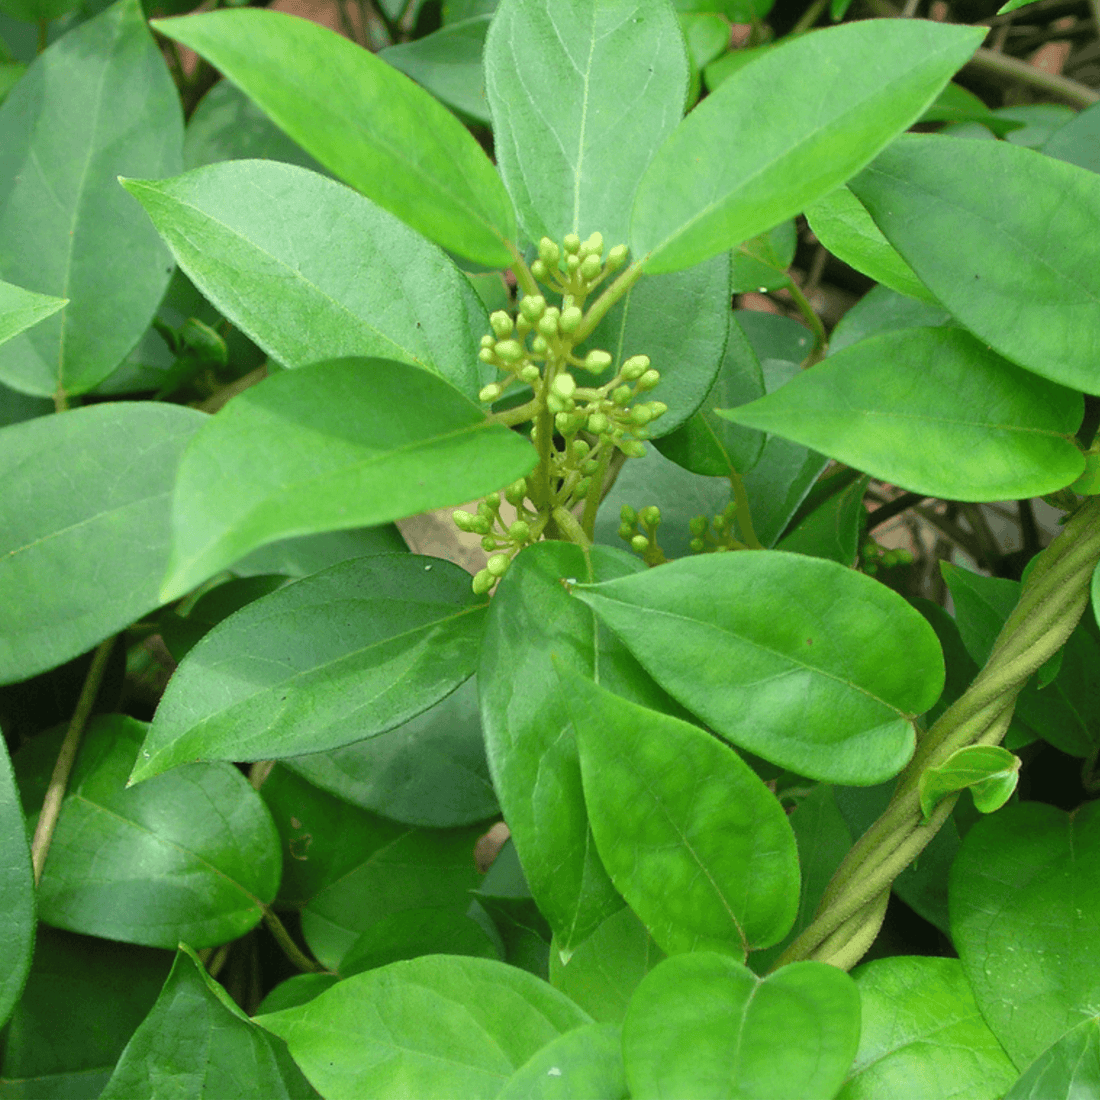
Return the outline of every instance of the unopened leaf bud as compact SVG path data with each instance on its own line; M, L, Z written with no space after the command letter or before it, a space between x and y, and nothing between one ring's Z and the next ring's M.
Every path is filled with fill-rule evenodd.
M649 506L640 510L639 515L639 519L643 525L651 529L656 528L661 523L661 514L659 509L655 506Z
M700 539L706 533L709 523L707 517L703 515L699 515L692 518L689 522L689 529L692 535Z
M483 387L479 393L479 401L486 403L490 403L495 401L502 395L502 387L496 383L492 383Z
M567 254L574 255L579 251L581 242L579 236L573 233L565 235L563 241L563 245Z
M516 542L526 542L530 537L530 527L524 520L516 520L509 526L508 531L509 538Z
M571 305L562 310L559 321L559 328L563 333L570 334L577 330L583 318L583 311L577 306Z
M484 349L490 349L494 346L496 341L493 336L486 334L481 337L480 343L480 347Z
M534 278L544 283L548 276L548 266L540 259L534 261L531 265L531 272Z
M504 575L508 568L510 563L510 559L508 555L504 553L499 553L489 558L486 564L486 569L494 578L498 578Z
M650 360L648 356L644 355L635 355L627 359L622 365L620 369L620 373L625 380L634 381L640 378L650 367Z
M554 337L558 336L560 312L556 307L549 307L538 321L537 324L538 331L545 337Z
M560 254L559 248L556 242L547 237L543 237L539 242L538 247L538 252L539 260L548 266L557 264Z
M592 349L586 356L584 363L584 368L589 371L595 373L600 373L609 367L612 361L612 357L607 351L596 349Z
M624 245L620 244L611 248L607 254L606 263L607 268L612 271L619 269L625 264L628 253L628 248Z
M618 530L619 537L625 541L629 542L635 536L635 530L632 524L621 524Z
M507 363L514 363L522 359L524 354L522 346L517 340L508 339L499 341L495 346L495 350L498 357L503 361Z
M610 421L603 413L597 412L588 415L587 426L588 430L594 434L599 435L607 432L610 426Z
M598 256L594 255L589 255L583 259L580 265L580 272L583 278L589 281L596 279L602 273L602 265Z
M624 439L620 441L617 441L617 445L622 452L629 457L636 458L643 458L646 454L644 444L637 440L631 439Z
M620 510L620 519L622 523L632 525L636 523L638 516L634 509L630 506L624 504Z
M646 371L638 380L638 389L642 391L646 391L654 388L660 382L660 375L658 371L650 369Z
M567 372L563 372L555 377L551 385L551 391L563 399L571 399L576 389L576 382L572 375Z
M524 382L531 384L535 382L540 378L541 374L537 365L533 364L526 364L519 372L518 377Z
M468 533L474 533L476 522L478 517L464 510L455 510L452 515L453 522L461 530Z
M523 298L520 304L520 309L524 317L533 322L538 320L546 310L546 300L540 295L530 295Z
M510 336L513 332L514 324L512 317L507 313L503 311L494 311L490 316L489 321L492 329L498 339L502 340Z
M497 578L487 569L481 569L474 577L472 583L473 592L477 595L482 595L488 592L495 582Z
M493 552L498 548L498 544L496 538L490 535L483 537L481 541L482 549L488 552Z
M616 388L611 395L611 400L618 406L622 407L627 405L630 401L633 395L631 388L624 385Z
M649 546L649 541L647 537L643 535L635 535L630 541L631 546L634 551L640 554L645 552Z
M602 253L604 245L602 234L594 231L584 243L586 249L589 253L597 256Z

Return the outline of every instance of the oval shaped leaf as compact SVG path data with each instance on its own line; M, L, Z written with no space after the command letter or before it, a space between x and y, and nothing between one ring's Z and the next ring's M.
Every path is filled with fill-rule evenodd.
M946 1096L965 1096L969 1100L998 1100L1015 1078L1016 1070L981 1015L961 964L957 959L922 957L894 957L876 960L858 968L853 974L862 1007L859 1048L847 1080L836 1100L880 1100L891 1095L913 1100L942 1100Z
M784 436L889 482L926 495L966 501L989 501L1045 494L1071 483L1084 469L1084 459L1072 438L1084 412L1081 395L1035 376L992 353L974 337L959 329L917 328L872 337L835 354L770 395L741 408L719 411L733 422Z
M1041 1055L1036 1060L1005 1095L1004 1100L1045 1100L1049 1097L1087 1097L1100 1094L1100 1014L1071 1029Z
M497 171L471 134L443 105L401 73L360 46L314 22L274 11L241 8L154 22L155 29L199 53L250 96L288 134L330 171L442 247L491 268L510 265L513 257L504 242L516 238L515 213Z
M546 236L559 242L566 233L602 233L608 247L627 242L631 204L637 184L654 154L681 120L688 83L688 63L680 27L669 4L651 4L642 12L635 0L504 0L493 18L485 44L485 89L492 113L494 138L500 171L515 202L521 224L532 242Z
M631 248L652 273L687 268L775 226L842 184L876 155L889 141L915 121L982 40L980 30L921 21L879 20L846 24L791 39L737 71L691 113L656 154L638 187L631 224Z
M924 618L891 589L834 562L776 551L744 551L679 560L643 574L575 588L573 593L597 612L660 685L720 734L756 754L801 774L828 782L869 786L897 774L914 749L913 718L934 704L944 685L944 664L938 640Z
M6 1022L21 995L31 964L36 919L35 910L35 890L27 834L11 764L5 744L0 746L0 852L4 853L0 859L0 1023Z
M798 902L799 870L795 839L779 801L732 749L691 724L627 702L563 667L561 672L580 756L586 804L600 857L615 885L666 953L716 949L744 958L749 950L767 947L784 936L794 920Z
M605 1097L609 1100L626 1100L628 1093L624 1070L619 1029L613 1026L589 1024L568 1032L546 1045L512 1076L498 1095L496 1100L573 1100L578 1097Z
M145 734L145 724L118 714L95 719L87 730L68 787L39 888L40 917L49 924L90 935L165 948L183 940L198 947L220 944L240 937L260 921L264 907L274 899L281 871L278 836L267 809L241 772L226 764L192 765L129 790L125 782ZM14 758L26 806L38 810L65 730L30 741ZM31 826L38 814L27 812Z
M452 956L427 956L354 975L302 1006L259 1017L255 1021L284 1039L309 1080L329 1100L403 1100L411 1096L460 1096L467 1100L493 1100L515 1072L550 1041L592 1021L563 995L525 971L489 960Z
M166 600L177 597L258 546L288 536L381 523L474 498L515 480L532 470L538 455L523 438L487 418L483 411L443 381L420 369L386 360L357 358L332 361L274 375L241 394L210 419L181 460L173 506L174 545L171 564L162 594ZM232 470L234 493L226 493L221 481Z
M1100 803L1086 802L1072 815L1038 802L1025 802L978 821L967 834L950 873L951 934L984 1018L1018 1068L1025 1069L1067 1030L1095 1015L1100 993L1100 954L1095 947L1100 936Z
M778 1097L797 1097L801 1100L832 1100L856 1052L860 1028L859 995L851 978L839 969L817 962L796 962L762 979L729 957L706 951L668 958L647 975L635 993L623 1026L623 1048L630 1094L636 1100L663 1100L668 1097L691 1097L700 1100L774 1100Z
M0 604L4 609L4 626L0 634L0 683L20 680L74 658L159 605L159 586L169 559L171 495L178 461L187 443L209 419L193 409L161 404L119 403L94 405L4 428L0 433Z
M1100 393L1100 276L1092 243L1100 213L1100 175L1025 148L1002 141L968 142L961 151L956 141L933 135L907 135L882 153L871 166L849 184L887 238L941 303L989 346L1015 362L1051 380L1091 393ZM1056 216L1035 201L1036 194L1057 196Z
M122 0L68 33L39 55L0 107L0 176L5 188L0 204L0 277L33 291L71 300L64 310L0 347L0 380L24 392L45 396L86 392L113 372L148 327L173 272L170 257L152 227L117 183L118 174L168 176L181 170L183 127L178 94L136 0Z
M332 180L295 166L271 161L241 160L212 165L169 180L126 180L124 186L140 201L185 272L215 306L280 364L289 368L350 355L376 356L420 366L444 378L473 399L479 390L478 341L488 327L487 314L471 285L444 253L386 211Z
M333 748L367 738L402 723L448 694L475 670L486 605L471 592L469 574L449 562L404 553L351 560L293 583L251 603L212 629L185 657L162 698L132 778L137 783L179 764L199 760L242 761L277 758Z

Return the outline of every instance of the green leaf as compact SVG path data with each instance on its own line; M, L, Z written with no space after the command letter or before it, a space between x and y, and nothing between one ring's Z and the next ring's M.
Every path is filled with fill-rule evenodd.
M327 362L275 375L240 394L207 422L181 460L173 506L174 552L161 598L174 599L255 548L279 538L378 523L475 498L528 473L536 463L536 452L525 440L498 424L442 380L416 368L386 360L354 358ZM236 491L226 495L220 481L232 469ZM379 417L380 408L397 414Z
M834 354L862 340L882 333L903 329L956 325L949 312L895 292L884 286L876 286L843 316L831 334L828 354Z
M628 1100L619 1029L615 1026L588 1024L568 1032L553 1040L531 1057L509 1080L497 1096L497 1100L574 1100L578 1097L599 1097L608 1100Z
M478 707L476 677L472 677L446 697L421 714L395 728L364 741L327 752L294 757L285 762L287 767L313 784L353 804L399 822L435 828L449 828L486 820L499 811L489 774Z
M981 41L976 29L919 21L871 20L831 28L791 39L737 71L688 116L661 148L643 177L634 202L630 243L636 259L644 259L650 272L672 271L691 266L775 226L840 185L871 160L890 140L913 123Z
M127 716L98 716L87 729L69 784L38 891L40 919L59 928L150 946L170 946L184 939L200 947L228 942L254 927L277 890L281 865L275 828L258 795L239 771L226 764L192 765L131 790L124 785L145 734L145 725ZM64 732L60 728L50 735L40 735L21 749L14 758L30 827L34 824Z
M1027 497L1055 491L1077 478L1085 463L1072 438L1084 411L1081 396L1008 363L963 330L936 328L887 333L864 341L832 356L760 401L720 414L738 424L780 434L896 485L931 496L968 501Z
M1065 1033L1059 1040L1041 1054L1005 1095L1004 1100L1043 1100L1051 1096L1082 1097L1100 1093L1100 1016L1094 1016Z
M419 908L394 913L377 920L359 934L340 959L339 967L341 975L346 977L398 961L429 955L451 955L499 959L498 940L468 914L464 914L456 909L436 908Z
M0 683L20 680L74 658L159 605L159 586L168 562L170 497L181 452L207 418L194 410L168 405L115 403L92 406L7 427L0 431L0 603L4 608L4 626L0 640Z
M1048 155L1094 172L1100 172L1100 109L1094 104L1079 113L1070 121L1056 129L1042 146L1042 151Z
M549 981L599 1022L621 1025L634 990L645 975L665 957L645 926L629 907L624 906L609 917L564 962L560 950L551 950L549 964Z
M513 261L505 242L516 238L515 217L511 202L491 162L463 125L436 99L367 50L316 23L274 11L241 8L154 21L155 29L199 53L253 99L285 132L330 171L442 247L483 265L502 268Z
M7 1021L20 997L31 965L36 919L34 882L26 829L6 745L0 745L0 874L0 1024Z
M939 304L905 262L889 244L866 209L847 187L840 187L808 207L805 213L811 229L822 245L846 263L878 282L898 292L934 305Z
M1006 141L972 142L962 146L934 135L909 135L896 142L849 184L887 238L941 303L983 342L1002 355L1046 378L1091 393L1100 392L1100 276L1090 242L1100 211L1100 176ZM1035 194L1058 194L1058 217L1051 220L1034 203ZM1020 294L1026 294L1029 308L1019 309Z
M729 957L705 951L670 958L653 969L636 991L623 1026L623 1046L628 1083L634 1100L685 1096L706 1100L774 1100L778 1097L797 1097L801 1100L832 1100L855 1054L859 1037L859 995L850 976L820 962L796 962L762 979Z
M277 985L261 1002L256 1014L272 1013L303 1004L330 988L340 980L336 975L325 973L302 973L293 976Z
M920 122L946 122L950 123L977 122L991 131L998 137L1003 137L1026 126L1023 122L1007 117L1001 112L992 112L980 98L956 83L949 83L943 89L935 101L922 115ZM1017 107L1009 109L1016 112L1022 108Z
M623 700L564 667L560 671L578 745L587 808L600 857L617 888L667 953L717 949L744 958L749 950L774 944L787 932L795 916L799 870L794 837L779 801L734 751L700 728Z
M34 292L70 300L64 310L0 347L0 380L20 390L42 396L85 392L112 373L148 327L173 271L168 253L141 212L117 185L118 174L168 175L181 168L182 122L178 93L146 26L138 0L122 0L62 37L37 58L0 106L0 180L6 181L0 201L0 277Z
M0 345L55 313L69 303L67 299L35 293L5 282L0 282Z
M865 476L857 478L828 495L820 504L801 519L790 533L779 542L778 549L829 559L848 567L854 566L868 515L863 501L870 479ZM824 488L830 479L823 479L818 485Z
M283 366L293 367L353 355L381 357L415 365L440 376L473 399L479 390L478 341L488 326L487 314L472 287L443 252L384 210L335 181L298 167L270 161L229 161L162 181L127 180L125 186L142 204L183 268L209 301Z
M467 1100L492 1100L523 1063L560 1035L592 1021L559 992L524 971L489 960L444 956L427 956L350 977L303 1006L257 1018L257 1023L285 1039L298 1065L328 1100L400 1100L412 1096L460 1096Z
M130 1040L101 1096L101 1100L127 1100L138 1095L153 1100L173 1100L183 1094L196 1100L242 1100L260 1095L271 1100L306 1100L317 1095L291 1059L283 1043L253 1023L209 975L191 949L181 943L171 972L154 1006Z
M1037 0L1008 0L997 12L998 15L1005 14L1035 2Z
M797 232L795 222L791 220L782 222L772 229L740 244L733 252L733 277L732 288L734 293L758 292L762 293L787 287L790 283L788 269L793 262L797 244Z
M967 834L952 869L950 884L951 935L983 1016L1016 1066L1022 1071L1067 1030L1095 1015L1100 991L1100 955L1097 951L1097 916L1100 912L1100 803L1086 802L1072 815L1035 801L1007 807L997 814L978 821Z
M465 680L475 669L486 604L471 592L469 574L449 562L407 554L391 554L352 560L287 585L252 603L211 630L186 656L162 697L132 779L135 783L193 760L243 761L277 758L339 747L391 729L431 706Z
M962 966L956 958L896 957L872 961L853 972L863 1011L859 1047L847 1080L836 1100L878 1100L892 1095L909 1100L941 1100L949 1096L964 1096L969 1100L999 1100L1015 1077L1015 1069L980 1014Z
M155 1002L172 962L172 953L69 934L41 924L36 935L34 961L23 995L15 1006L0 1055L0 1089L12 1100L94 1100L99 1096L127 1042Z
M446 25L423 37L380 50L377 56L415 81L451 109L485 126L490 126L490 113L484 87L483 68L483 51L489 20L485 15L475 17Z
M764 447L765 434L741 428L714 414L715 408L742 405L764 395L765 390L762 372L752 348L732 313L729 313L726 346L717 374L699 409L678 428L654 442L661 454L691 472L710 477L728 477L730 467L743 474L756 463Z
M503 0L490 26L485 45L486 92L492 112L495 147L502 176L514 200L521 225L532 242L546 236L559 242L566 233L601 233L609 247L627 242L631 204L642 173L681 119L688 82L688 63L678 22L668 3L650 4L643 15L633 0Z
M929 768L921 773L919 787L922 812L926 823L939 801L948 795L967 789L971 791L975 807L982 813L991 813L1001 808L1016 790L1021 760L1012 753L998 745L970 745L959 750L940 766Z
M922 617L897 594L865 576L828 561L774 551L745 551L676 561L643 575L576 587L574 594L598 613L660 685L724 737L756 754L810 778L859 785L878 783L897 773L913 753L913 717L932 706L943 687L943 659L935 634Z

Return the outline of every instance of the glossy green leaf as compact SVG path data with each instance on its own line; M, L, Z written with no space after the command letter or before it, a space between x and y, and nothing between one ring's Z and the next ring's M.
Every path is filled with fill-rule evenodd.
M1012 753L998 745L970 745L959 750L940 766L926 769L920 776L920 798L922 812L926 821L930 818L936 805L950 794L967 789L971 791L975 807L982 813L991 813L1001 808L1016 790L1021 760Z
M937 298L980 339L1002 355L1046 378L1091 393L1100 392L1100 278L1090 242L1100 211L1100 176L1007 142L967 143L962 156L958 144L934 135L909 135L895 143L849 185L888 239ZM1058 194L1057 218L1051 218L1034 204L1036 194ZM1024 294L1029 308L1018 308Z
M137 782L194 759L239 761L279 758L353 743L403 723L448 694L475 670L486 602L472 593L468 573L449 562L405 553L350 560L295 582L253 602L211 630L186 656L161 700L132 779Z
M1005 1095L1004 1100L1045 1100L1049 1097L1087 1097L1100 1094L1100 1016L1093 1016L1070 1030L1039 1056Z
M0 638L0 683L20 680L77 656L159 605L158 591L169 556L171 494L180 454L207 418L194 410L168 405L115 403L96 405L3 428L0 436L0 603L4 608L4 626Z
M609 313L580 350L598 348L608 351L618 363L635 354L646 354L662 377L653 396L668 405L668 411L647 429L652 437L665 435L682 425L699 407L714 382L722 362L729 329L730 261L724 254L690 270L657 277L644 276ZM577 371L579 384L600 387L608 379Z
M303 973L295 975L279 984L264 997L257 1010L256 1015L276 1012L306 1003L334 985L340 980L336 975L325 973Z
M962 329L909 329L868 339L837 354L754 404L720 413L736 423L782 435L896 485L929 495L968 501L1026 497L1054 491L1077 478L1085 461L1072 439L1083 412L1081 396L1003 360Z
M829 355L834 354L862 340L881 333L904 329L950 325L956 324L949 313L942 309L900 294L884 286L876 286L844 315L833 330L830 338Z
M790 317L745 309L733 311L735 318L747 337L760 363L771 360L783 360L797 367L809 357L813 350L813 336L807 327Z
M53 413L55 409L53 402L45 398L35 397L18 392L0 384L0 428Z
M805 213L811 228L821 244L841 260L877 281L898 292L934 305L939 304L905 262L889 244L866 209L847 187L840 187L808 207Z
M764 446L764 434L734 425L715 414L714 409L745 404L765 394L762 371L751 346L731 312L728 316L728 331L725 349L716 377L697 411L677 429L656 441L655 446L666 457L691 472L710 477L728 477L731 467L740 473L746 473L759 458Z
M648 5L643 16L633 0L502 0L484 44L486 92L492 112L495 147L501 173L514 200L521 225L531 240L601 232L608 247L627 242L631 203L640 178L653 157L681 120L688 81L688 62L678 21L667 3Z
M734 751L698 727L630 703L563 668L561 673L579 751L586 803L599 855L615 885L667 953L717 949L743 958L750 949L774 944L788 931L795 915L799 871L794 837L779 801Z
M404 823L446 829L488 819L499 810L489 775L478 707L476 677L472 677L437 704L398 727L364 741L327 752L294 757L285 762L287 767L313 784L367 810Z
M182 122L178 93L146 26L138 0L122 0L59 39L37 58L0 106L0 277L34 292L70 300L64 310L0 346L0 379L16 389L43 396L86 391L108 376L120 363L150 324L173 269L169 255L142 213L117 184L118 174L171 175L181 168Z
M870 478L865 476L855 479L824 498L820 504L796 522L793 530L779 542L778 549L829 559L851 568L855 563L866 523L867 513L863 500ZM804 504L811 504L815 498L810 496ZM825 487L820 481L818 487ZM830 479L822 479L826 484Z
M801 1100L832 1100L856 1052L860 1028L859 994L851 978L840 970L817 962L796 962L762 979L729 957L706 951L668 958L645 978L632 999L623 1028L623 1047L628 1082L633 1100L653 1100L690 1096L699 1100L774 1100L778 1097L797 1097Z
M588 1024L567 1033L552 1041L531 1057L509 1080L497 1096L497 1100L574 1100L580 1096L605 1098L609 1100L628 1100L619 1029L615 1026Z
M187 274L217 308L283 366L294 367L349 355L375 356L412 364L441 376L472 399L479 389L477 344L489 323L474 289L443 252L387 212L337 182L295 166L269 161L232 161L203 168L168 181L128 180L124 185L140 201Z
M496 960L501 958L495 938L471 916L455 909L435 908L408 909L381 918L360 933L340 959L339 967L341 975L346 977L395 962L430 955L445 955L479 957Z
M992 112L980 98L958 84L952 82L946 85L929 108L922 115L920 122L979 122L999 137L1020 129L1026 124L1003 116L1000 112Z
M123 1049L156 1000L172 962L172 953L70 934L41 925L36 933L34 961L23 995L14 1009L0 1056L0 1091L7 1100L97 1100Z
M275 897L281 866L276 830L258 795L239 771L226 764L191 765L131 790L124 785L145 734L145 724L121 715L100 716L87 728L69 784L38 892L40 919L56 927L148 946L170 946L184 940L199 947L224 943L244 934L261 920L263 907ZM34 825L64 732L63 728L30 741L14 756L30 827Z
M984 1018L1018 1068L1024 1069L1066 1031L1096 1014L1100 982L1100 803L1086 802L1072 816L1042 803L1025 801L979 821L968 832L950 874L951 935Z
M629 907L623 907L603 922L595 932L564 961L559 951L551 950L548 980L599 1022L620 1025L623 1020L633 991L642 979L665 955L644 925Z
M653 273L689 267L738 244L792 216L845 181L866 164L892 139L914 122L981 41L975 29L918 21L870 20L840 26L793 38L737 71L689 115L657 153L638 188L633 210L630 241L633 252Z
M797 244L797 232L795 222L791 220L781 223L772 229L740 244L732 253L733 273L732 288L734 293L756 292L761 293L786 287L791 283L788 269L793 262Z
M386 524L378 526L328 532L282 540L267 544L250 553L233 565L232 572L240 577L277 573L294 578L304 577L349 559L385 553L407 552L408 548L396 524Z
M247 93L286 133L329 170L431 240L464 257L492 267L508 266L513 259L504 242L515 238L515 217L511 202L491 162L463 125L436 99L367 50L316 23L274 11L240 8L153 22L158 31L196 51Z
M1044 153L1095 172L1100 172L1100 109L1094 104L1054 131L1041 148Z
M774 551L748 551L675 561L647 574L578 587L573 592L612 628L659 684L724 737L760 756L812 778L861 785L889 779L908 761L914 747L913 717L932 706L943 687L943 658L933 630L900 596L875 581L829 561Z
M206 423L180 463L173 509L174 548L162 595L165 600L177 597L258 546L288 536L379 523L470 499L505 485L530 471L538 456L526 441L492 420L448 384L419 369L391 361L359 358L332 361L274 375L239 395ZM220 480L232 469L235 492L225 494ZM379 408L392 414L380 418Z
M862 1020L858 1053L837 1100L879 1100L892 1095L910 1100L944 1100L964 1096L969 1100L999 1100L1016 1076L1011 1062L982 1018L961 964L957 959L901 956L874 960L852 973L861 998Z
M285 1039L295 1060L327 1100L400 1100L412 1096L460 1096L467 1100L493 1100L513 1074L537 1052L560 1035L591 1022L584 1013L553 988L521 970L488 960L445 956L428 956L352 976L303 1006L257 1018L259 1024Z
M421 38L391 46L378 52L378 57L414 80L448 107L486 126L490 126L490 111L485 92L483 70L483 52L489 19L483 15L448 24Z
M58 298L32 292L5 282L0 282L0 345L8 340L53 314L68 304L68 299Z
M34 882L26 829L6 745L0 745L0 1025L7 1020L20 997L31 965L36 919Z
M261 1094L266 1100L307 1100L317 1095L291 1059L282 1042L251 1022L219 984L210 978L191 948L181 944L171 971L154 1007L130 1040L102 1094L100 1100L126 1100L138 1096L152 1100L174 1100L182 1094L200 1100L244 1100Z

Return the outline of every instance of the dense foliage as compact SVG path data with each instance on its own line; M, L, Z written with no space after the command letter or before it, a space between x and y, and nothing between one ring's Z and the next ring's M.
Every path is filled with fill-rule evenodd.
M360 43L292 15L242 5L149 21L137 0L77 11L64 0L0 0L0 31L38 56L0 64L0 727L0 1020L0 1097L652 1097L1025 1100L1100 1095L1100 572L1100 157L1100 108L994 109L953 81L989 28L914 18L846 19L845 2L816 3L790 28L764 1L516 0L341 7ZM823 323L795 266L800 241L866 291L835 329ZM445 507L476 568L411 551L394 522ZM757 294L803 318L731 309L736 296ZM1007 500L1020 545L993 530ZM732 50L731 21L752 27Z

